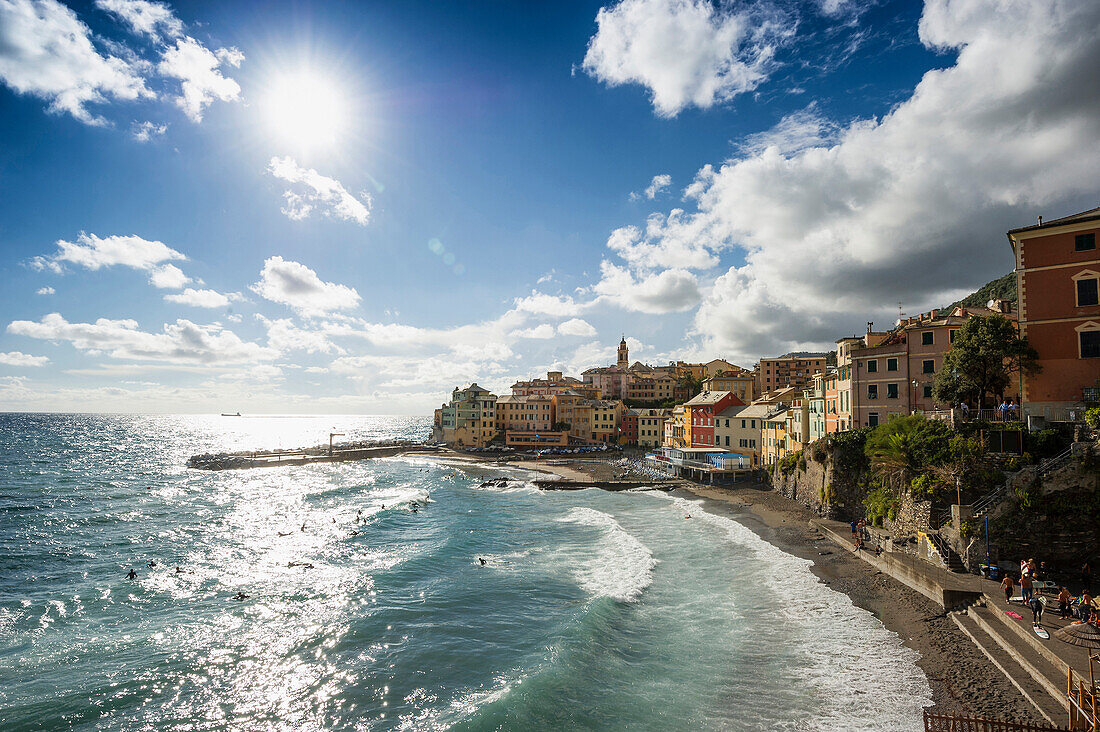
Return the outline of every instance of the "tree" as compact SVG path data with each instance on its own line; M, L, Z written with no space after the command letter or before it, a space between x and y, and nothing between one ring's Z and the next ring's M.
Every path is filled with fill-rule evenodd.
M697 395L702 391L702 380L695 378L690 372L686 372L678 378L678 386L685 390L688 394L688 399Z
M951 348L945 356L943 367L934 382L933 393L937 401L953 404L966 399L973 400L980 409L987 394L1002 398L1006 389L1012 384L1014 374L1034 375L1041 370L1038 353L1027 342L1026 338L1020 338L1013 324L1001 314L987 317L972 317L957 331Z

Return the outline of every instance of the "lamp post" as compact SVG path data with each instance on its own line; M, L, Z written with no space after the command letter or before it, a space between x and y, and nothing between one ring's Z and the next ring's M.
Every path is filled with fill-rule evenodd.
M330 442L328 454L331 457L333 454L333 440L334 436L344 436L345 433L330 432L329 437Z

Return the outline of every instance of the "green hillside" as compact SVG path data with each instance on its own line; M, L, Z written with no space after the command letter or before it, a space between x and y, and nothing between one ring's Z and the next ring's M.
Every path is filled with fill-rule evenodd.
M1015 303L1017 299L1017 289L1016 276L1013 271L987 284L970 295L952 304L948 309L958 306L969 307L985 306L990 299L1004 299Z

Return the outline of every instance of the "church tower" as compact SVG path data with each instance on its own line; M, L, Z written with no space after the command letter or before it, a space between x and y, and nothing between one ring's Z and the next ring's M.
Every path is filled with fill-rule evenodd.
M627 369L629 366L629 357L628 348L624 335L618 347L617 366L622 369Z

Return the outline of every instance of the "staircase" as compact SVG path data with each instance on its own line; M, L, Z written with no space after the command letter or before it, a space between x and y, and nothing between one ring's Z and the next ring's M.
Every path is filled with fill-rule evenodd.
M1074 456L1074 449L1072 444L1067 450L1041 463L1038 467L1038 475L1042 476L1052 471L1062 467L1069 463Z
M960 573L966 573L967 569L960 556L954 551L946 540L939 533L928 533L927 535L930 543L939 555L945 567L953 572Z

